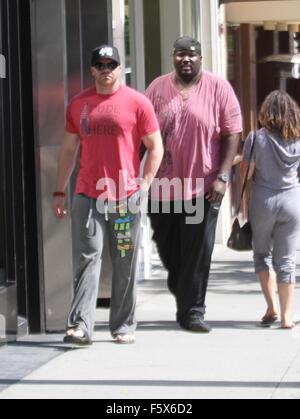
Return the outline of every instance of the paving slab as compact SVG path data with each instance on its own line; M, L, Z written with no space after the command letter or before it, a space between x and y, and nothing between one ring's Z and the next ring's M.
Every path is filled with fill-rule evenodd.
M259 321L265 309L264 301L254 274L251 253L238 253L216 246L207 301L207 321L214 327L210 335L195 334L181 330L175 321L175 303L166 286L166 273L162 268L157 257L154 257L153 278L139 285L139 297L137 315L139 322L136 345L125 346L113 343L107 327L108 310L98 310L97 315L97 324L94 344L91 348L68 350L61 342L62 335L53 335L48 343L40 337L37 346L47 359L33 370L23 371L24 375L20 382L17 374L8 375L5 366L0 369L0 386L12 384L0 393L0 399L112 399L116 400L143 399L157 400L162 399L300 399L300 325L294 331L281 331L278 324L269 329L259 328ZM300 321L300 290L298 285L296 293L295 318ZM22 342L18 342L20 354L33 338L28 337L22 350ZM0 351L0 359L7 349L3 347ZM33 358L39 356L33 351Z

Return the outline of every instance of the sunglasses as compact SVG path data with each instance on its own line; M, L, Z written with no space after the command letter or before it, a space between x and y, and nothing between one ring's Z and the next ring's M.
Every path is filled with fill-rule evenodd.
M110 62L106 64L99 62L101 63L96 63L94 66L97 70L102 71L106 69L111 70L109 71L114 71L120 65L116 62Z

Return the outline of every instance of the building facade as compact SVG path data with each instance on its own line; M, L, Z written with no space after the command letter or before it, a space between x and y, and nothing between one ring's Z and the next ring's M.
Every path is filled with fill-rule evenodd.
M244 119L244 129L243 138L247 135L249 131L257 129L257 115L261 104L266 95L276 89L283 89L293 96L300 105L300 2L296 0L277 1L267 0L265 1L223 1L221 7L225 24L221 28L221 32L226 32L226 42L225 57L226 67L224 75L232 84L240 100ZM240 196L243 177L245 173L245 168L243 165L234 169L233 178L233 186L229 205L232 210L236 209ZM249 197L245 196L244 209L244 216L246 217L247 201Z
M5 63L5 78L0 79L0 156L1 160L0 219L0 342L15 340L19 333L37 333L63 329L66 315L72 294L72 228L70 219L60 223L55 222L51 209L51 198L55 185L57 153L62 140L65 108L70 98L91 84L89 71L91 50L101 42L112 42L112 3L108 0L20 0L0 0L0 43L1 63Z

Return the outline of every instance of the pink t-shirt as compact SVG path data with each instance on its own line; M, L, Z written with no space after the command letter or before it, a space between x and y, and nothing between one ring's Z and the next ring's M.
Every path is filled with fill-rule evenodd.
M95 87L86 90L72 99L67 109L65 130L69 133L79 134L80 138L80 154L79 171L76 184L75 194L83 194L92 198L101 198L116 201L130 196L140 188L135 180L139 178L140 164L139 153L143 137L159 130L157 119L152 105L146 97L138 92L125 86L121 86L116 93L109 95L102 95L97 93Z
M188 199L205 194L219 172L220 164L221 134L233 134L242 132L242 121L240 105L230 84L225 80L203 70L202 79L188 93L188 98L181 94L174 82L174 74L170 73L155 80L146 91L146 95L153 103L159 122L165 147L165 156L158 175L159 179L166 178L170 180L176 178L180 179L183 185L185 178L187 183L191 185L185 192L184 199ZM196 179L204 179L204 185L201 189L201 181L197 187ZM170 199L178 199L173 192ZM158 198L164 200L161 194Z

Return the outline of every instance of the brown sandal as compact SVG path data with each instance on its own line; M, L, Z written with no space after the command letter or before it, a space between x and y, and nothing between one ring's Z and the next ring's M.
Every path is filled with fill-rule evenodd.
M76 345L81 346L90 346L92 345L92 341L89 337L86 332L79 328L75 328L77 329L68 329L66 333L66 335L63 340L64 343ZM76 332L81 332L80 334L76 335Z
M291 326L282 326L278 329L283 330L293 330L296 326L297 325L293 323Z
M263 327L269 327L273 324L278 320L278 316L276 315L272 316L267 316L263 317L263 318L260 324Z

